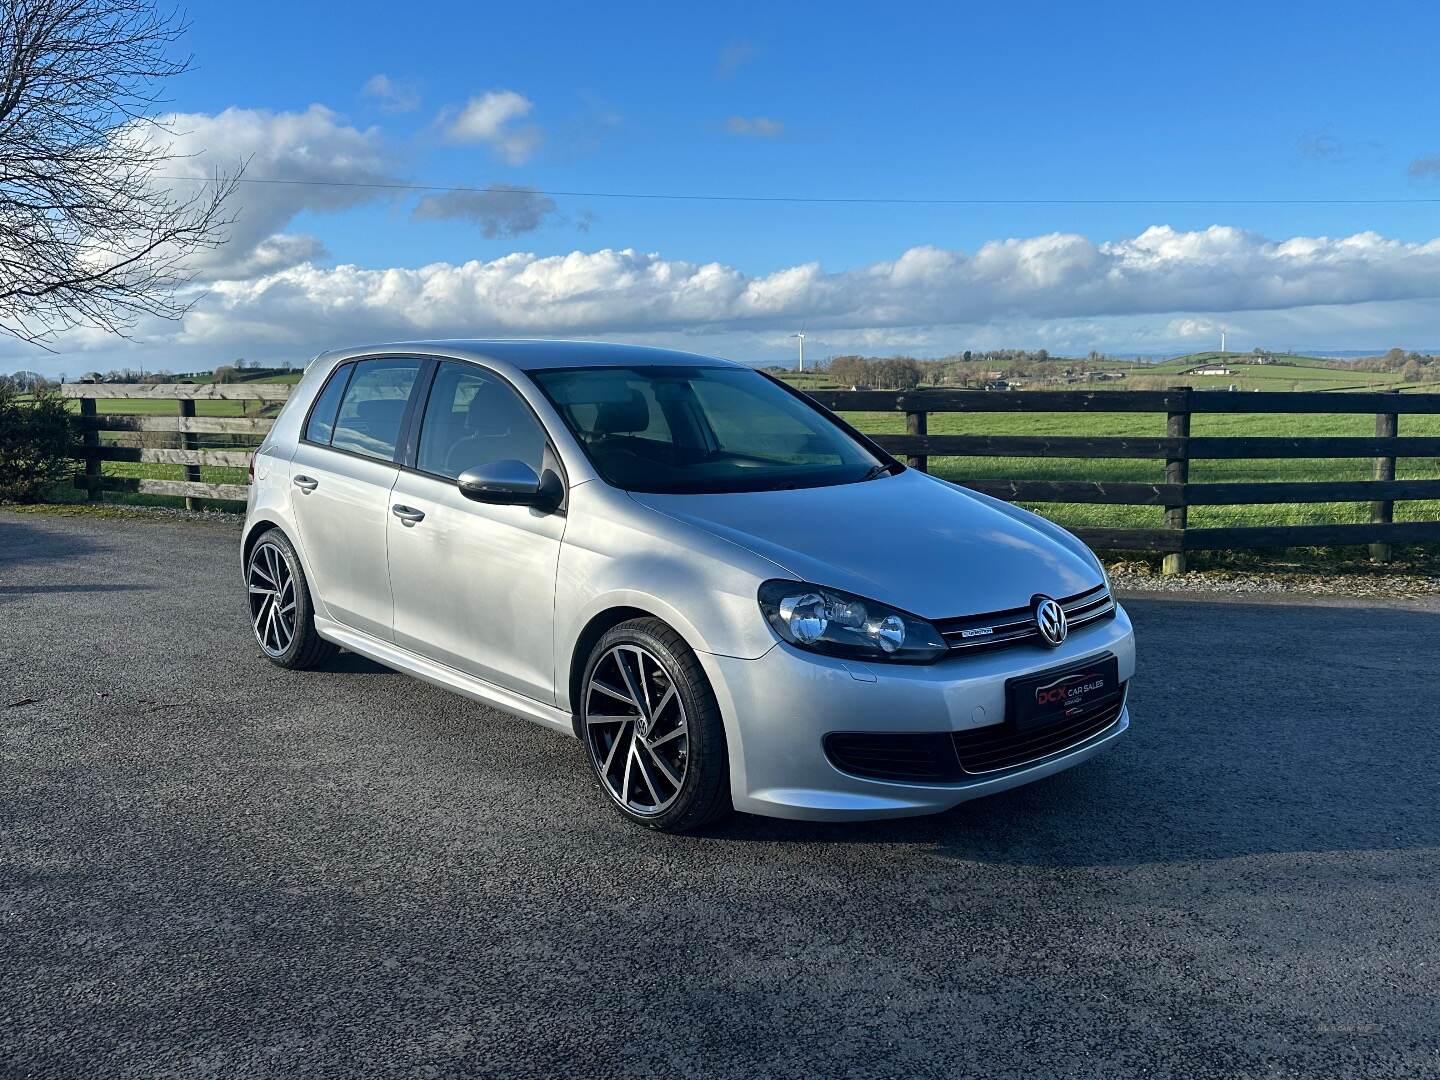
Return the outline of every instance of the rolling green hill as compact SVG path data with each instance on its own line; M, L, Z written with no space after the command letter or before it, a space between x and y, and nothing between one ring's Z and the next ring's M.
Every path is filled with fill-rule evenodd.
M1398 375L1391 373L1359 371L1322 358L1288 354L1272 354L1266 364L1255 364L1250 353L1199 352L1157 363L1135 363L1120 365L1105 365L1106 369L1126 372L1124 384L1131 388L1151 389L1172 385L1188 385L1200 389L1223 389L1232 386L1249 391L1338 391L1342 390L1373 391L1396 389L1403 384ZM1184 374L1194 368L1209 365L1224 365L1234 373L1227 376L1205 376Z

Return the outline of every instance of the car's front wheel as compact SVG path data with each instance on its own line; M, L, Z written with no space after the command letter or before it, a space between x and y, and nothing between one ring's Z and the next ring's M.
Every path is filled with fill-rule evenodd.
M280 529L274 528L264 533L253 545L246 566L246 579L251 620L257 641L266 657L277 665L291 669L308 669L327 663L338 651L337 647L319 636L314 625L313 606L303 568L292 544Z
M675 631L656 618L626 621L607 632L592 650L582 684L579 723L594 774L612 804L629 820L660 831L679 832L696 828L730 810L728 763L723 726L713 691L695 655Z

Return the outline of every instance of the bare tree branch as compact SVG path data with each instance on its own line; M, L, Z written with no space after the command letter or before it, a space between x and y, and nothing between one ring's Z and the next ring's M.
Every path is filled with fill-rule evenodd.
M187 70L191 61L169 55L186 28L173 13L159 13L148 0L0 0L0 331L43 346L65 331L83 326L126 337L143 316L178 320L199 297L185 288L194 278L190 256L223 243L229 223L224 207L239 177L218 174L192 194L178 197L160 178L175 156L168 133L153 117L165 81Z

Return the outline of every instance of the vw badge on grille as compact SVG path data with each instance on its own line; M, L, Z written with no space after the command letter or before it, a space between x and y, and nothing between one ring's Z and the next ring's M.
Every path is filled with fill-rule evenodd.
M1068 633L1068 624L1065 612L1061 604L1052 598L1040 595L1034 602L1034 615L1037 627L1043 641L1051 647L1059 647L1065 640Z

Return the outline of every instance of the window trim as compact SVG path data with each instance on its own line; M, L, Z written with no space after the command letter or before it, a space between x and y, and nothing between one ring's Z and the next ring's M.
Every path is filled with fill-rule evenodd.
M442 361L433 356L424 358L402 420L400 436L398 441L395 462L403 468L407 463L416 461L424 414L427 409L432 387Z

